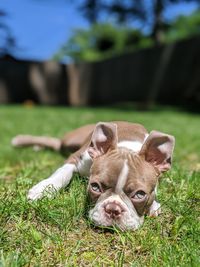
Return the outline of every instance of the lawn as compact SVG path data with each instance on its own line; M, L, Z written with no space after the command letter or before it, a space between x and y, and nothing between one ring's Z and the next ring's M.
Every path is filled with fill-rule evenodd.
M0 266L133 266L137 267L144 266L200 266L200 130L200 116L196 114L191 114L170 108L160 108L147 112L135 111L131 109L107 108L57 108L43 107L1 106L0 111L0 138L1 142L0 149ZM91 226L85 215L86 191L87 180L79 177L75 176L69 187L58 193L56 199L43 199L37 202L27 202L26 193L28 189L42 179L46 178L59 166L63 163L64 158L60 155L48 150L33 152L32 148L18 149L11 148L10 139L18 133L26 133L56 136L60 137L67 131L87 123L111 120L125 120L142 123L149 130L156 129L174 135L176 139L176 146L172 170L162 177L158 193L158 198L162 205L162 215L156 218L145 218L145 223L140 229L134 232L130 231L122 232L116 229L112 231L107 231Z

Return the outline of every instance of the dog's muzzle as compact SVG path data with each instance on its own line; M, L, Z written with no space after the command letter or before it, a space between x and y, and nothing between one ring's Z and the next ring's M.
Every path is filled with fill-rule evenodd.
M95 207L91 210L90 209L89 215L90 219L95 223L95 225L108 227L109 226L114 226L118 227L122 230L132 229L134 230L138 228L143 222L143 216L141 217L138 215L134 207L127 197L124 202L118 195L113 195L105 199L100 201L96 203Z

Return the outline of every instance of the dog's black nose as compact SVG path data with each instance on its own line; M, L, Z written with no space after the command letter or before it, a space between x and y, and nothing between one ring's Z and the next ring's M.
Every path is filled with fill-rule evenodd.
M122 209L118 204L114 203L110 203L106 205L105 208L106 215L110 218L115 219L115 218L119 218L121 216L122 210Z

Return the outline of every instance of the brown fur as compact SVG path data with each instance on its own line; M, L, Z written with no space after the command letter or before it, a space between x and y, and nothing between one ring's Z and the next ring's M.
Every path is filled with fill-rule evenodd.
M108 190L110 191L105 194L110 195L115 192L115 190L119 175L123 167L124 162L126 159L129 168L128 177L125 185L123 189L124 193L131 198L133 192L137 192L138 190L142 190L146 192L147 196L144 202L134 203L134 205L139 214L142 215L145 213L148 213L148 208L152 203L155 198L154 190L157 183L159 174L154 166L144 160L144 158L136 153L124 148L118 148L108 152L107 154L103 155L95 160L92 166L91 170L91 174L89 183L98 182L101 186L103 191L105 192ZM96 199L96 195L90 190L88 190L92 200L94 201Z
M90 216L97 224L110 225L117 222L121 229L126 229L126 227L137 228L143 221L143 215L154 212L159 206L155 199L155 192L158 178L161 173L170 169L171 165L171 160L175 141L174 137L157 131L152 131L149 135L143 125L126 122L116 121L118 122L107 122L87 125L68 133L61 139L48 137L22 136L15 137L12 142L14 146L31 145L45 146L60 152L65 151L76 151L68 157L65 165L48 178L42 181L29 190L28 196L31 200L41 198L46 189L49 185L55 186L57 190L67 185L72 177L74 172L78 172L82 175L89 176L88 192L95 205L90 211ZM125 141L124 144L119 142Z

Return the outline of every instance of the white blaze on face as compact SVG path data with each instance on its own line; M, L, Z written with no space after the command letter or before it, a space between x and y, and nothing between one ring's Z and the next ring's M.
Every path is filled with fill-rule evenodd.
M123 167L119 175L115 190L117 194L121 192L122 190L123 192L123 189L126 183L128 176L129 168L127 163L127 159L126 161L125 159Z

